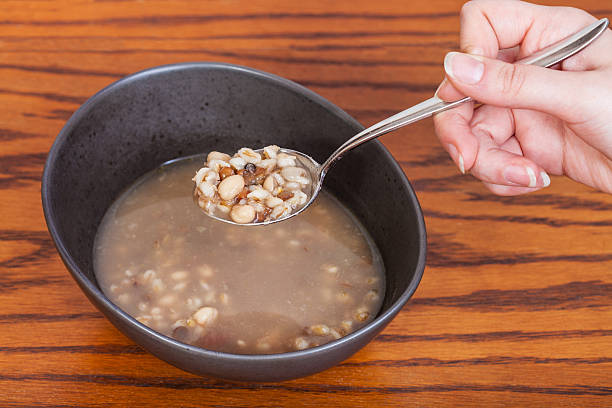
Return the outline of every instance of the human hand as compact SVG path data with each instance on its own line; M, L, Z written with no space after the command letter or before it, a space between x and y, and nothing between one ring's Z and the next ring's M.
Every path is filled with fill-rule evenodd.
M465 4L461 11L460 47L464 53L448 53L444 62L446 76L436 93L442 100L453 101L467 95L484 105L475 109L473 101L434 116L435 129L440 141L462 172L468 171L482 181L493 193L501 195L517 195L537 190L550 184L549 174L563 175L605 192L612 193L612 32L608 29L590 46L552 69L511 63L527 56L593 23L596 19L584 11L565 7L547 7L511 0L474 0Z

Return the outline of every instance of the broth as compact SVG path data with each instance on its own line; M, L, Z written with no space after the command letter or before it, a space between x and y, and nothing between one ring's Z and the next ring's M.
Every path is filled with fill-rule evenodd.
M192 158L171 163L144 176L122 195L108 210L97 233L94 251L94 267L97 280L104 293L123 310L154 330L183 342L218 351L243 354L262 354L288 352L321 345L357 330L375 317L382 303L385 287L383 266L377 250L355 218L330 194L324 190L312 207L296 218L263 227L241 227L210 219L193 203L191 178L202 158Z

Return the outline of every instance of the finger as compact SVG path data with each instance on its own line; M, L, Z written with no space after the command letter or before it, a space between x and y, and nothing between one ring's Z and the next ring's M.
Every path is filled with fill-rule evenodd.
M585 84L597 82L588 80L597 73L587 72L568 72L552 70L545 68L520 64L511 64L493 59L454 52L450 52L445 57L444 66L448 79L458 91L483 103L503 107L531 109L549 113L569 122L577 122L583 119L586 112L582 112L575 100L580 100L582 93L590 91Z
M553 7L541 6L518 1L498 0L474 0L464 4L461 13L460 49L468 53L494 58L499 50L520 45L519 58L527 56L555 42L572 34L597 20L594 17L582 10L566 7ZM612 45L612 32L608 30L596 43L564 62L564 69L573 70L587 70L606 65L612 60L609 50Z
M512 1L469 1L463 5L460 15L461 28L460 37L460 47L464 52L495 58L500 49L513 47L520 44L528 31L534 19L535 6L527 3Z
M470 123L473 113L473 103L465 103L453 109L436 114L433 119L435 131L442 145L447 151L459 169L463 174L471 169L475 161L478 150L478 143L471 131Z
M524 156L524 153L522 148L517 138L515 137L511 137L505 141L500 147L502 149L511 153L516 154L514 155Z
M484 105L475 110L470 124L472 129L472 133L476 135L486 136L493 140L496 145L502 145L512 137L515 133L515 126L513 113L510 109L498 107L490 105Z
M512 196L524 194L539 190L539 188L518 187L510 186L500 185L489 183L484 182L483 184L492 192L497 195L504 196Z
M520 48L517 46L511 48L501 49L499 50L496 58L502 61L511 63L516 61L520 52Z
M445 77L438 87L434 95L438 97L447 102L456 101L465 97L465 96L456 89L449 80Z
M549 114L532 110L513 109L512 112L516 125L515 132L516 137L520 140L520 145L524 156L537 163L550 174L559 175L563 173L563 158L567 149L567 130L563 122L557 118Z
M496 145L492 139L485 136L476 136L479 148L476 161L471 171L474 176L487 183L516 187L521 187L538 188L547 187L550 183L550 179L547 173L539 166L535 163L521 155L520 147L515 138L512 142L510 138L503 146Z

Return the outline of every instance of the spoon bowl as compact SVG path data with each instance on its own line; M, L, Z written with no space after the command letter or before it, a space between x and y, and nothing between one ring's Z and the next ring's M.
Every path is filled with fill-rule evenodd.
M312 204L322 188L322 181L323 177L319 175L323 167L317 161L310 156L301 152L291 149L281 148L279 152L295 156L302 166L309 173L311 181L309 191L304 191L309 198L305 204L299 207L294 211L287 215L276 219L271 219L261 222L245 223L238 223L228 218L219 217L212 213L203 211L207 216L226 223L243 226L261 226L268 225L289 219L301 213ZM197 186L194 186L193 197L194 204L198 205L199 198L197 192ZM254 151L258 153L263 153L263 149L258 149Z

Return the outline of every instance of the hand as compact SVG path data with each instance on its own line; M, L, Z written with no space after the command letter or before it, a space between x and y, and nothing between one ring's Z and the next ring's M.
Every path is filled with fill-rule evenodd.
M434 116L435 129L440 141L462 172L469 172L484 182L491 191L500 195L517 195L537 190L550 184L549 174L563 175L605 192L612 193L612 32L608 29L590 46L552 69L510 63L531 54L597 21L594 17L581 10L563 7L547 7L511 0L475 0L464 4L461 13L460 53L450 52L444 60L446 75L436 94L445 101L457 100L467 95L484 105L474 109L474 103L467 103Z

